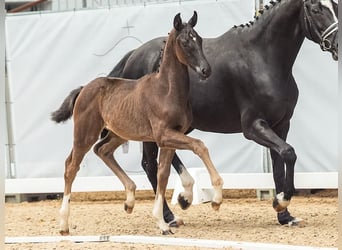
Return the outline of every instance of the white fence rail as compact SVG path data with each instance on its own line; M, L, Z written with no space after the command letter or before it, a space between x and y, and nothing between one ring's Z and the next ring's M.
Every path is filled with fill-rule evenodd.
M64 183L63 178L26 178L24 179L6 179L5 186L5 194L22 194L45 193L63 193ZM274 181L271 173L246 173L242 174L232 173L231 174L225 173L221 175L224 180L224 189L274 189ZM116 176L103 176L101 177L76 177L76 178L73 184L73 192L117 191L123 191L124 187ZM295 173L295 186L299 189L312 189L316 188L333 189L338 187L338 172L313 172L311 173ZM211 189L210 179L204 168L198 175L194 176L196 187L202 189ZM137 186L137 190L150 190L151 186L146 176L144 175L133 175L130 176ZM177 184L179 177L174 174L169 177L168 189L174 189Z

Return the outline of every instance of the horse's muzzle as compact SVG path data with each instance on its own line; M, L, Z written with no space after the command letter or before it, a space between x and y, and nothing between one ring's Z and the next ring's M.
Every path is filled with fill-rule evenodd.
M338 61L338 50L333 50L331 51L333 59L336 61Z
M197 70L198 74L199 73L201 80L204 80L208 78L211 74L211 67L208 65L204 67L199 67Z

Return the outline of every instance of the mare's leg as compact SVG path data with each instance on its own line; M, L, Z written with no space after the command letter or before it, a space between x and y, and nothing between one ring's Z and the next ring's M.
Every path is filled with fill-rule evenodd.
M292 223L294 218L289 215L287 208L293 195L295 190L294 183L294 166L297 158L293 147L286 143L285 141L289 125L288 123L279 128L279 136L271 129L266 121L262 119L256 119L252 121L244 123L243 119L243 132L246 138L253 140L259 144L270 148L271 150L273 162L273 173L276 189L276 196L273 202L273 207L278 213L278 220L279 220L279 214L286 213L282 216L282 221L278 221L283 224L288 223ZM284 163L286 164L286 170L285 172Z
M192 138L181 133L177 131L171 130L164 130L162 135L160 136L159 145L161 147L179 149L184 149L191 150L201 158L208 170L211 180L212 185L214 189L214 196L212 202L212 206L214 210L218 210L222 202L222 191L223 181L215 167L212 162L210 158L209 153L207 148L202 141Z
M125 203L124 208L127 213L132 213L134 207L135 199L135 195L136 185L128 176L119 165L114 158L114 151L122 144L127 141L112 133L110 131L104 138L94 146L94 151L106 164L114 173L120 180L123 184L125 188L126 194L126 199Z
M60 215L61 219L60 224L60 233L63 235L69 235L69 224L70 202L71 190L72 184L80 167L80 164L83 159L85 154L89 151L91 147L97 140L101 130L102 126L102 122L101 117L96 117L95 120L92 120L92 117L88 116L84 119L82 119L86 116L82 116L79 118L74 120L74 136L73 149L68 157L65 162L65 169L64 178L65 182L64 193L62 204L60 211ZM89 121L91 121L97 121L89 124L87 122L89 117Z
M182 185L184 188L184 192L180 193L178 197L178 202L183 210L187 209L191 205L193 198L193 190L194 180L182 163L176 153L172 160L172 164L177 172L181 179ZM156 192L157 180L156 178L157 174L157 164L158 146L153 142L143 142L143 154L142 165L152 185L155 193ZM164 220L171 223L174 219L168 220L169 218L174 217L165 200L164 205ZM178 222L183 223L183 221L176 220L179 226Z
M283 189L284 191L284 185L286 185L285 181L284 180L285 174L284 161L276 151L272 150L271 149L271 154L273 169L273 176L275 184L276 193L278 194L282 192ZM285 210L277 213L278 220L281 225L297 223L297 219L291 216L287 208ZM289 122L282 126L278 126L278 127L274 129L275 133L279 135L285 142L286 140L289 129ZM277 201L275 198L274 202L277 203Z
M160 228L163 235L166 235L172 233L167 223L165 223L163 213L163 207L165 199L165 194L169 176L170 174L170 169L171 161L174 155L175 150L165 149L161 148L160 152L158 169L157 178L158 178L156 194L155 201L152 213L153 215L157 220L158 227Z
M155 193L156 193L157 185L157 171L158 165L157 161L158 151L158 147L155 142L143 142L143 151L142 166L147 175L148 178L152 186ZM177 227L184 224L183 220L174 215L171 211L166 201L167 200L164 200L163 211L164 216L164 220L171 226L173 227ZM175 168L176 170L176 166L174 164Z

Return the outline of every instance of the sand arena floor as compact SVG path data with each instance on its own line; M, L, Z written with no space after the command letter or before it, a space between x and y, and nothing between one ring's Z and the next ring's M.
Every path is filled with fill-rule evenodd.
M282 226L277 223L276 216L271 204L271 200L257 200L255 190L225 190L223 203L218 213L212 210L210 203L195 205L184 211L177 205L171 205L172 210L185 221L185 225L178 228L173 229L174 234L166 237L173 237L207 239L271 243L314 246L319 247L337 247L338 230L337 219L338 202L337 195L337 190L328 190L313 194L300 195L293 197L289 209L291 214L304 220L301 226L294 227ZM132 214L126 214L123 208L124 193L120 192L92 193L75 193L71 202L71 235L132 235L161 236L152 215L153 201L154 197L152 192L138 191L136 204ZM58 212L62 200L46 200L37 202L5 203L5 236L50 236L59 235L59 217ZM89 249L180 249L184 250L200 248L188 247L162 246L155 245L106 242L98 243L91 242L81 243L65 242L52 243L36 243L6 244L5 249ZM172 192L168 190L168 200L170 200Z

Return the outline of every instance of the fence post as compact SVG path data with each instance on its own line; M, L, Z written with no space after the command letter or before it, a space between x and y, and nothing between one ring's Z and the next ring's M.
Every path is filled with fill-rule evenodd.
M5 148L6 134L5 130L6 126L5 118L6 120L5 109L5 13L6 15L5 9L5 5L4 1L0 1L0 129L0 140L1 144L0 149L0 160L1 158L0 167L0 195L1 193L0 202L0 222L5 220L4 214L5 204L4 206L5 196L5 182L6 150ZM0 248L4 250L4 227L5 223L0 223Z

